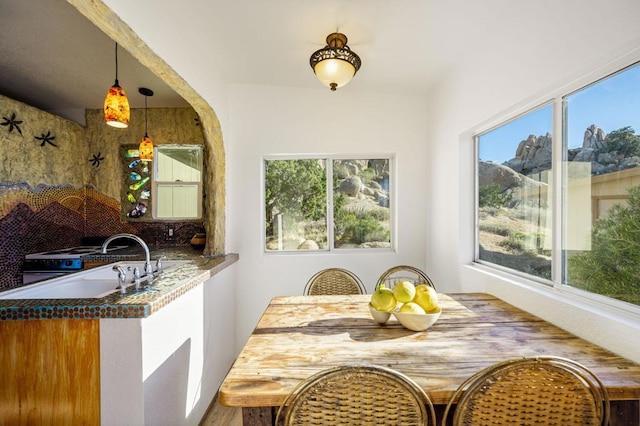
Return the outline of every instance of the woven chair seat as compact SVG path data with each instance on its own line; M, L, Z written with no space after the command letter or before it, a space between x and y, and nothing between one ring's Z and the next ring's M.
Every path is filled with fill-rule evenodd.
M362 425L436 425L435 414L431 401L421 388L411 379L397 371L382 367L367 365L351 365L332 368L322 371L299 384L288 396L279 409L276 418L276 425L283 426L297 425L301 426Z
M580 364L567 359L556 357L532 357L504 361L493 365L475 374L465 381L454 394L446 407L442 424L444 426L454 402L460 396L453 415L453 426L470 425L478 426L489 425L556 425L560 426L587 425L599 426L608 424L609 414L609 401L606 390L597 376Z
M312 276L306 285L304 291L303 295L339 295L362 294L366 294L366 290L360 279L353 273L347 270L339 268L329 268L318 272Z
M407 280L414 282L414 284L427 284L435 289L435 285L431 279L421 270L412 266L404 265L399 265L386 270L379 278L376 285L376 290L381 284L385 284L388 288L392 288L397 282Z

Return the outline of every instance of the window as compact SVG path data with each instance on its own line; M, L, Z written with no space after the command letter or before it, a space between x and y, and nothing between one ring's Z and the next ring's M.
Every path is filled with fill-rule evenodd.
M613 299L626 302L617 306L627 307L640 304L640 138L635 129L640 129L640 65L636 64L570 93L559 93L554 101L477 135L477 212L476 261L507 270L558 287L607 296L610 304ZM562 134L552 134L553 121L562 123ZM553 229L559 234L554 246Z
M565 213L563 228L563 282L574 287L640 305L640 137L633 128L640 130L640 65L636 65L564 97L564 132L567 136L564 148L564 187L563 206Z
M477 137L478 149L478 237L479 259L546 279L551 279L551 221L552 193L551 188L552 166L552 108L550 104L540 108Z
M161 145L156 148L154 156L154 178L152 183L153 195L154 218L161 219L199 219L202 215L202 146L193 145Z
M272 158L264 160L264 230L266 252L302 251L328 251L350 249L391 248L391 200L390 196L391 156L371 158Z

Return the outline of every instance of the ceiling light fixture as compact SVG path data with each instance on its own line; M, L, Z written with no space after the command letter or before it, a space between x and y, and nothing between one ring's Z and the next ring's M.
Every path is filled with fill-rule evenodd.
M152 141L148 135L148 117L147 98L154 95L153 91L147 88L139 88L139 93L145 96L145 134L139 146L139 156L140 160L153 160L154 149Z
M319 80L333 91L347 84L353 77L359 69L361 65L361 58L347 46L347 38L344 34L335 32L326 37L327 46L313 53L310 58L310 65Z
M121 128L128 128L130 117L130 109L128 100L125 91L119 86L118 77L118 45L116 42L115 49L115 63L116 67L115 82L113 86L108 91L104 103L104 115L106 123L112 127Z

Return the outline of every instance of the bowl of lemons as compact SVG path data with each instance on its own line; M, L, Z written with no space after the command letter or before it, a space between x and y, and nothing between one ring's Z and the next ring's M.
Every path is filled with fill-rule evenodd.
M383 324L387 322L392 315L406 328L413 331L423 331L431 327L439 318L442 312L438 302L438 295L434 288L426 284L415 284L409 281L401 281L394 284L393 290L383 285L378 286L372 295L369 305L369 309L374 320L378 323Z

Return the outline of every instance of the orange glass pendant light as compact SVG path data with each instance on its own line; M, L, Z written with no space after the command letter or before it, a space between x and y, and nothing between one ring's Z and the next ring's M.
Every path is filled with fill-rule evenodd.
M154 150L153 144L151 140L148 135L148 119L147 115L148 111L147 104L147 98L154 95L153 91L147 88L139 88L139 93L145 96L145 134L139 146L139 156L140 160L153 160Z
M130 111L129 102L125 92L120 86L118 80L118 57L117 55L118 45L116 42L115 53L116 75L114 84L108 91L104 103L104 115L106 123L112 127L121 128L128 128L130 117Z

